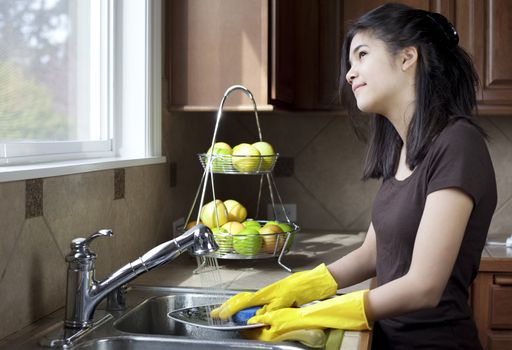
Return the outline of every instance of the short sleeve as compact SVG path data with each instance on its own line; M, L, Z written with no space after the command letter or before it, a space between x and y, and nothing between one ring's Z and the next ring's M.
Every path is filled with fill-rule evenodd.
M458 188L471 196L476 205L492 183L494 178L494 173L486 143L482 134L472 125L464 121L460 121L450 126L438 137L433 146L433 151L429 160L429 164L427 190L427 194L446 188Z

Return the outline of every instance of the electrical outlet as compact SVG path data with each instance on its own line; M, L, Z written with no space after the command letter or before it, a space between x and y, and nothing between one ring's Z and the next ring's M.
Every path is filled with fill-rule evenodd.
M276 204L275 208L276 214L275 220L280 221L287 221L287 216L290 221L297 222L297 205L294 203L289 203L282 206L280 204ZM272 204L267 204L267 218L274 218L274 213L273 209Z
M173 230L173 237L175 238L182 234L181 230L185 224L185 219L186 218L182 217L173 222L172 224Z

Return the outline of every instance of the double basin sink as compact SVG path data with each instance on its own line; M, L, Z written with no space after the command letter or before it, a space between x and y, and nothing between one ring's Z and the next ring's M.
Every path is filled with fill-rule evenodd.
M185 349L189 350L224 349L228 348L232 350L243 349L308 349L299 343L293 342L270 343L244 339L238 331L224 331L202 328L177 322L168 317L169 312L176 309L201 305L221 303L237 291L215 291L198 288L172 288L133 286L127 290L127 310L105 312L105 317L86 334L74 343L71 349L82 350L136 350Z

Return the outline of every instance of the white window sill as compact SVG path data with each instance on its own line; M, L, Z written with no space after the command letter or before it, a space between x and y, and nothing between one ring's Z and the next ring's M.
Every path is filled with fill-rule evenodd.
M130 159L111 157L113 158L89 159L36 164L5 166L0 167L0 182L5 182L57 176L96 171L127 167L166 163L166 158L163 156L157 156L153 157Z

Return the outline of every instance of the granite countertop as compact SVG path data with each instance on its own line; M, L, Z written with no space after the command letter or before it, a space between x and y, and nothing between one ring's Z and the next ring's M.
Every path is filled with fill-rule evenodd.
M486 244L482 253L482 259L481 259L479 271L496 272L512 272L512 247L506 247L505 243L510 234L489 234Z
M232 289L258 289L289 275L290 273L278 265L277 258L250 260L236 260L218 259L219 269L216 273L209 269L205 269L194 272L198 265L196 259L185 253L174 262L139 277L133 284L142 285L152 285ZM343 234L323 233L298 233L291 250L283 256L282 263L294 271L299 271L313 268L322 262L328 264L347 254L361 245L366 233ZM369 340L369 332L345 332L341 350L367 349L365 345ZM369 288L370 280L339 291L344 293L352 291Z
M489 234L486 245L482 254L482 258L492 258L496 259L507 258L512 258L512 247L506 247L505 244L507 238L512 236L509 234Z

